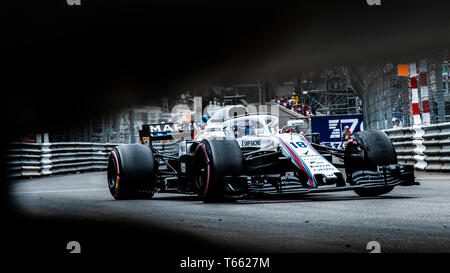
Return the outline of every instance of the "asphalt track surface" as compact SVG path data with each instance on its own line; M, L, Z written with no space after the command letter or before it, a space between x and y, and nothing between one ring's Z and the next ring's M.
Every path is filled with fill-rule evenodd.
M197 253L219 253L223 251L245 253L303 253L307 252L346 253L367 253L366 245L370 241L380 242L382 253L397 252L450 252L450 174L438 173L416 172L416 179L421 186L397 187L385 196L370 198L358 197L353 191L305 195L297 198L239 200L233 203L207 204L190 195L167 194L156 194L152 200L135 200L117 201L113 199L107 188L105 171L11 181L9 196L14 211L19 215L21 230L16 231L29 234L18 241L19 246L27 240L46 245L42 251L66 251L65 244L71 240L79 240L83 250L92 254L118 246L132 252L137 245L141 249L150 249L164 245L167 252L199 250ZM23 249L16 245L18 250Z

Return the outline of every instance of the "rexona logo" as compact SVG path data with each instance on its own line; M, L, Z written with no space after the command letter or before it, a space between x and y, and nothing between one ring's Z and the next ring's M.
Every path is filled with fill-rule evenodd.
M257 147L261 146L261 140L256 140L252 141L242 141L242 147Z

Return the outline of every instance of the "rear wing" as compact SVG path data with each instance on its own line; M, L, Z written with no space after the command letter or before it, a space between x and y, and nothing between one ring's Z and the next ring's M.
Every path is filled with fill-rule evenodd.
M175 123L155 124L143 125L141 130L139 130L139 139L142 144L151 145L153 141L157 140L161 140L180 139L188 136L192 139L195 130L193 122L183 124Z

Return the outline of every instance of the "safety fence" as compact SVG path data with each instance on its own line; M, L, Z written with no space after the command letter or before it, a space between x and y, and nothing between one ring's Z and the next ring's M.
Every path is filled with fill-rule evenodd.
M416 169L428 171L450 171L450 122L424 126L416 126L405 128L399 128L389 129L384 131L392 141L398 156L399 163L410 165L414 165Z
M6 170L7 174L10 178L21 177L36 177L54 174L100 170L106 170L108 156L110 152L116 144L89 143L75 142L45 143L37 143L15 142L9 144L6 161Z
M421 56L412 57L409 61L403 60L403 66L407 65L408 75L403 74L399 70L400 63L395 62L381 63L370 65L348 66L346 76L353 89L363 101L362 108L364 116L364 128L369 129L390 129L396 126L411 127L414 123L414 117L421 113L422 124L438 124L450 121L450 98L448 70L450 57L449 50L439 52L429 52ZM413 107L412 103L413 95L417 104ZM416 88L411 88L411 78L413 83Z

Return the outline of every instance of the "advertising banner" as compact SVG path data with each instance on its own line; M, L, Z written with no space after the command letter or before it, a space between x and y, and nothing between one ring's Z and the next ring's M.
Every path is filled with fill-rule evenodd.
M316 116L311 118L311 133L320 133L320 141L322 145L326 145L331 147L340 149L344 149L346 140L345 137L345 132L344 128L347 126L351 134L358 132L363 130L363 119L362 114L355 114L351 115L344 115L322 116Z

